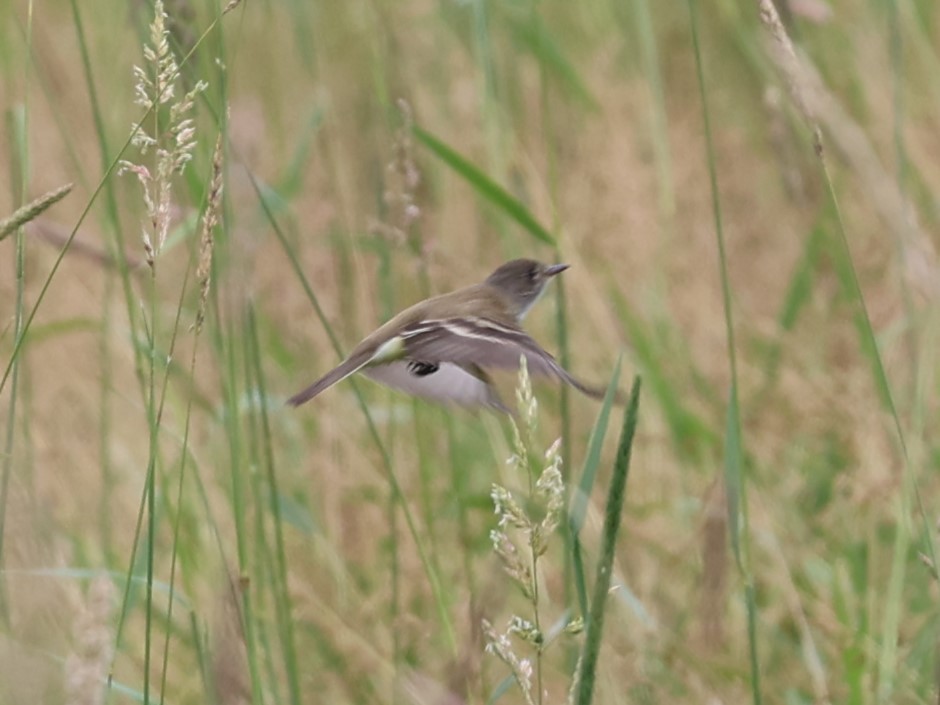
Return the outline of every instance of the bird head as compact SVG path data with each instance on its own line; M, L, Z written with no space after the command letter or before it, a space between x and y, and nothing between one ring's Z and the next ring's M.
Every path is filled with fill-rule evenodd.
M547 283L555 276L568 268L569 264L559 264L547 265L531 259L516 259L508 262L496 269L486 280L487 284L496 288L508 299L515 311L517 318L521 319L542 294Z

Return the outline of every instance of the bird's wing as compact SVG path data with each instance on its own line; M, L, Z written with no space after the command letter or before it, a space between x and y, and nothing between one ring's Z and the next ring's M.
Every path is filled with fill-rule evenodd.
M400 336L404 342L405 356L411 359L432 362L450 362L460 366L474 365L480 368L518 368L520 357L525 356L529 371L533 374L555 376L589 396L600 398L605 393L582 383L561 367L552 355L540 347L538 343L523 331L517 327L484 318L469 317L432 320L424 320L406 327L401 331Z
M509 413L483 371L472 368L445 362L432 365L415 365L415 360L400 360L368 367L362 370L364 375L389 387L439 403L452 403L469 407L486 406Z

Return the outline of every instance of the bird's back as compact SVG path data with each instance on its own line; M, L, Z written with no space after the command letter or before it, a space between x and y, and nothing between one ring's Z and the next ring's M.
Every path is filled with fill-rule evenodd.
M433 297L417 303L402 311L380 327L356 346L349 356L351 358L368 350L374 350L393 337L397 331L424 320L435 320L465 316L470 317L480 317L481 310L497 322L512 326L516 324L515 319L509 312L509 306L505 298L496 288L482 284L474 284L458 290Z

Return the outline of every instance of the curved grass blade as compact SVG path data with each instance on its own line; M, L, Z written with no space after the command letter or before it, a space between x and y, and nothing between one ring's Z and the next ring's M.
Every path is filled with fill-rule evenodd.
M625 497L631 451L637 424L641 382L639 377L635 377L624 419L605 511L605 516L600 557L598 562L594 587L594 593L586 628L586 634L577 675L577 691L573 701L579 705L588 705L592 699L604 620L607 595L609 591L614 552Z
M588 609L586 583L579 536L585 518L588 502L596 476L603 444L609 423L610 413L616 394L620 376L622 358L621 354L617 362L591 435L586 456L577 490L572 497L568 513L568 527L570 532L574 580L579 602L580 614L585 615Z
M516 678L514 674L509 674L496 686L487 700L487 705L493 705L501 699L510 689L516 682Z
M515 39L533 55L547 71L547 75L554 79L571 95L585 107L592 111L599 110L599 105L587 84L581 77L574 65L570 62L561 47L538 14L526 15L524 20L511 16L507 18Z
M462 177L482 196L502 210L538 240L554 247L557 242L545 227L540 224L524 205L475 166L450 147L418 126L414 126L413 131L418 140Z

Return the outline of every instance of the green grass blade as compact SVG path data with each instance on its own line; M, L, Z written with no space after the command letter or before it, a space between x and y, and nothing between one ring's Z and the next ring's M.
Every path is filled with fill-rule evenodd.
M592 491L600 461L601 452L618 386L622 362L622 354L618 359L611 379L608 385L602 405L592 431L578 486L578 491L572 498L569 514L569 523L572 531L575 535L579 534L584 522L589 497Z
M414 126L413 130L418 140L468 182L479 194L502 210L538 240L552 246L556 246L556 241L549 231L532 215L526 207L503 188L487 176L479 169L443 142L418 126Z
M809 302L811 297L815 272L819 265L822 252L822 245L825 239L823 227L817 225L810 233L804 246L802 255L791 278L784 302L778 317L778 322L782 329L786 331L792 330L795 325L800 313Z
M309 163L310 153L316 137L319 133L324 119L324 109L318 105L314 109L310 117L307 121L300 137L293 155L279 181L277 191L281 198L288 201L300 193L303 187L303 178L307 164Z
M733 555L740 569L744 566L741 552L740 529L741 496L743 492L742 459L740 431L738 419L739 412L737 395L732 391L729 396L725 428L725 448L724 461L725 483L727 498L729 529Z
M514 675L510 674L502 679L493 690L486 702L489 705L493 705L499 701L517 682Z
M634 0L632 4L637 26L636 34L640 50L642 67L651 95L649 108L650 122L657 177L660 210L663 216L672 219L676 210L676 199L669 136L669 124L664 87L663 74L657 47L657 37L649 5L649 0Z
M267 408L263 369L261 364L262 352L259 343L256 316L253 306L248 304L246 326L248 337L248 351L256 394L254 395L259 416L263 463L269 501L269 510L272 514L275 538L274 567L272 574L274 581L274 598L278 627L278 635L281 641L290 694L290 702L296 705L301 702L300 678L288 583L288 564L281 511L280 493L276 476L271 430Z
M899 612L903 607L903 590L905 582L906 564L905 559L911 539L910 513L915 509L920 523L923 545L922 552L930 566L937 566L937 551L930 519L932 515L925 505L918 479L911 461L907 440L884 364L852 254L834 185L826 161L824 152L819 151L821 166L830 203L835 211L838 235L834 260L844 287L856 304L855 319L860 348L870 360L873 380L883 405L891 417L903 465L903 484L900 503L896 510L896 536L884 612L878 660L878 688L881 701L886 702L891 699L899 667L897 645L899 626Z
M2 454L3 462L0 474L0 575L5 564L4 547L6 532L7 513L11 482L14 470L14 453L16 442L17 409L20 389L20 373L23 361L14 348L10 363L13 371ZM14 145L15 159L11 160L11 179L13 198L21 202L25 199L29 176L29 104L27 100L20 111L10 110L6 113L9 142ZM22 339L24 324L26 271L25 266L26 243L22 226L15 226L11 229L16 231L14 263L15 289L14 320L13 327L17 340ZM5 583L0 583L0 615L7 625L10 616ZM32 12L30 12L27 35L27 45L32 47Z
M825 232L820 224L812 229L805 242L802 254L793 271L777 320L780 329L784 332L792 331L801 313L810 301L814 288L816 272L819 266L825 240ZM781 346L775 339L769 347L766 357L765 368L765 383L770 385L776 378L780 362Z
M572 96L585 107L593 111L598 109L598 103L591 91L538 14L533 12L526 15L525 20L509 15L507 19L517 41L536 57L542 67L545 75L555 79Z
M572 571L581 615L586 614L588 609L586 581L579 535L584 522L589 498L591 494L600 461L601 452L609 423L610 414L616 395L620 377L622 358L621 354L617 362L596 421L592 430L587 452L581 474L581 478L576 493L572 496L568 516L568 526L571 543L572 559Z
M718 256L730 380L726 423L725 473L730 533L737 565L744 583L744 598L746 606L750 663L750 683L753 702L758 705L762 702L760 671L756 638L756 610L754 577L750 566L749 521L747 494L744 484L738 386L737 351L730 282L717 171L717 162L711 127L710 115L698 26L697 0L688 0L689 20L704 133L707 163Z
M633 441L637 425L641 384L640 377L635 377L624 419L606 506L600 556L598 560L594 589L577 678L577 691L573 701L579 705L589 705L592 700L596 679L596 674L608 593L609 593L614 554L625 496Z

